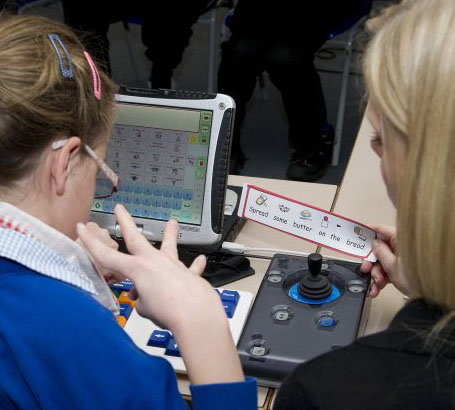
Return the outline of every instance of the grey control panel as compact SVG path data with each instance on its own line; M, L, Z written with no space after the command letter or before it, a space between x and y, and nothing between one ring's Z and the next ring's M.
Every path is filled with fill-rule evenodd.
M278 387L286 376L299 364L331 350L350 344L364 331L369 305L368 293L370 280L369 276L362 275L359 270L360 264L333 260L323 261L319 274L326 278L333 290L329 297L312 300L294 296L295 289L309 273L308 258L277 254L273 259L264 277L238 345L238 349L245 375L257 377L260 385L272 387Z

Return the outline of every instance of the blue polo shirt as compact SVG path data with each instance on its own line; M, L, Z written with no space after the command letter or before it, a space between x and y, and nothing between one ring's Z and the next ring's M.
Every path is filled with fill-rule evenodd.
M187 408L179 393L173 368L165 359L148 355L139 349L118 325L111 312L80 288L40 274L6 258L0 258L0 409L18 408L30 410L37 409L182 409ZM191 386L194 409L240 409L257 409L256 382L250 378L246 382Z

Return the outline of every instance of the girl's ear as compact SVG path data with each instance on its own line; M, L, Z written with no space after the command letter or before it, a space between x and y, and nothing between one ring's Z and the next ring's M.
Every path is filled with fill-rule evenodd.
M51 167L51 175L56 192L60 196L64 194L66 190L68 178L75 163L76 156L80 149L82 143L79 137L74 136L69 138L63 146L57 150L51 152L53 156Z

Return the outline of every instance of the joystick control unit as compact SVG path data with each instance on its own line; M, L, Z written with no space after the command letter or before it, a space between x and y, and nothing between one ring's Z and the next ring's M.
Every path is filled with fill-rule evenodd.
M323 260L320 254L313 253L306 257L302 257L279 254L275 255L264 277L238 345L237 345L243 368L246 374L257 378L260 385L272 387L278 387L286 376L299 364L322 354L349 344L364 332L370 300L367 296L369 290L370 276L361 274L359 263L333 260Z

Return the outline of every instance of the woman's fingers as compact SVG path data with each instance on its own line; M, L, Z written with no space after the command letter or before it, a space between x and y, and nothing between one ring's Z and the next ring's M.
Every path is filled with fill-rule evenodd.
M369 227L374 230L379 234L379 239L381 239L387 242L395 241L396 235L396 228L392 226L383 225L379 224L370 224ZM394 248L394 243L392 245Z
M374 298L378 296L380 292L380 290L379 288L373 280L372 281L370 287L369 297Z
M365 274L366 274L370 273L373 266L373 263L365 259L364 259L360 267L360 271Z
M140 232L131 216L124 206L120 204L115 206L114 211L117 221L120 226L125 243L129 252L134 255L145 251L149 252L158 251L149 244L147 240Z
M376 263L373 267L371 271L371 277L375 284L378 286L379 290L381 290L386 286L389 281L387 274L384 270L380 263Z
M382 266L383 270L389 274L393 274L396 270L397 258L395 254L394 254L392 250L386 242L376 239L373 244L373 252Z
M165 253L174 260L178 260L177 241L179 230L178 224L176 220L171 219L166 223L165 228L163 234L162 244L161 245L160 250Z
M396 229L395 227L378 224L370 224L369 227L377 232L379 238L373 241L373 253L376 257L378 261L373 264L367 261L363 261L360 270L364 273L370 273L371 277L370 294L369 294L372 298L376 297L385 286L389 283L391 278L394 278L397 267L397 258L394 252L395 251L396 237Z

